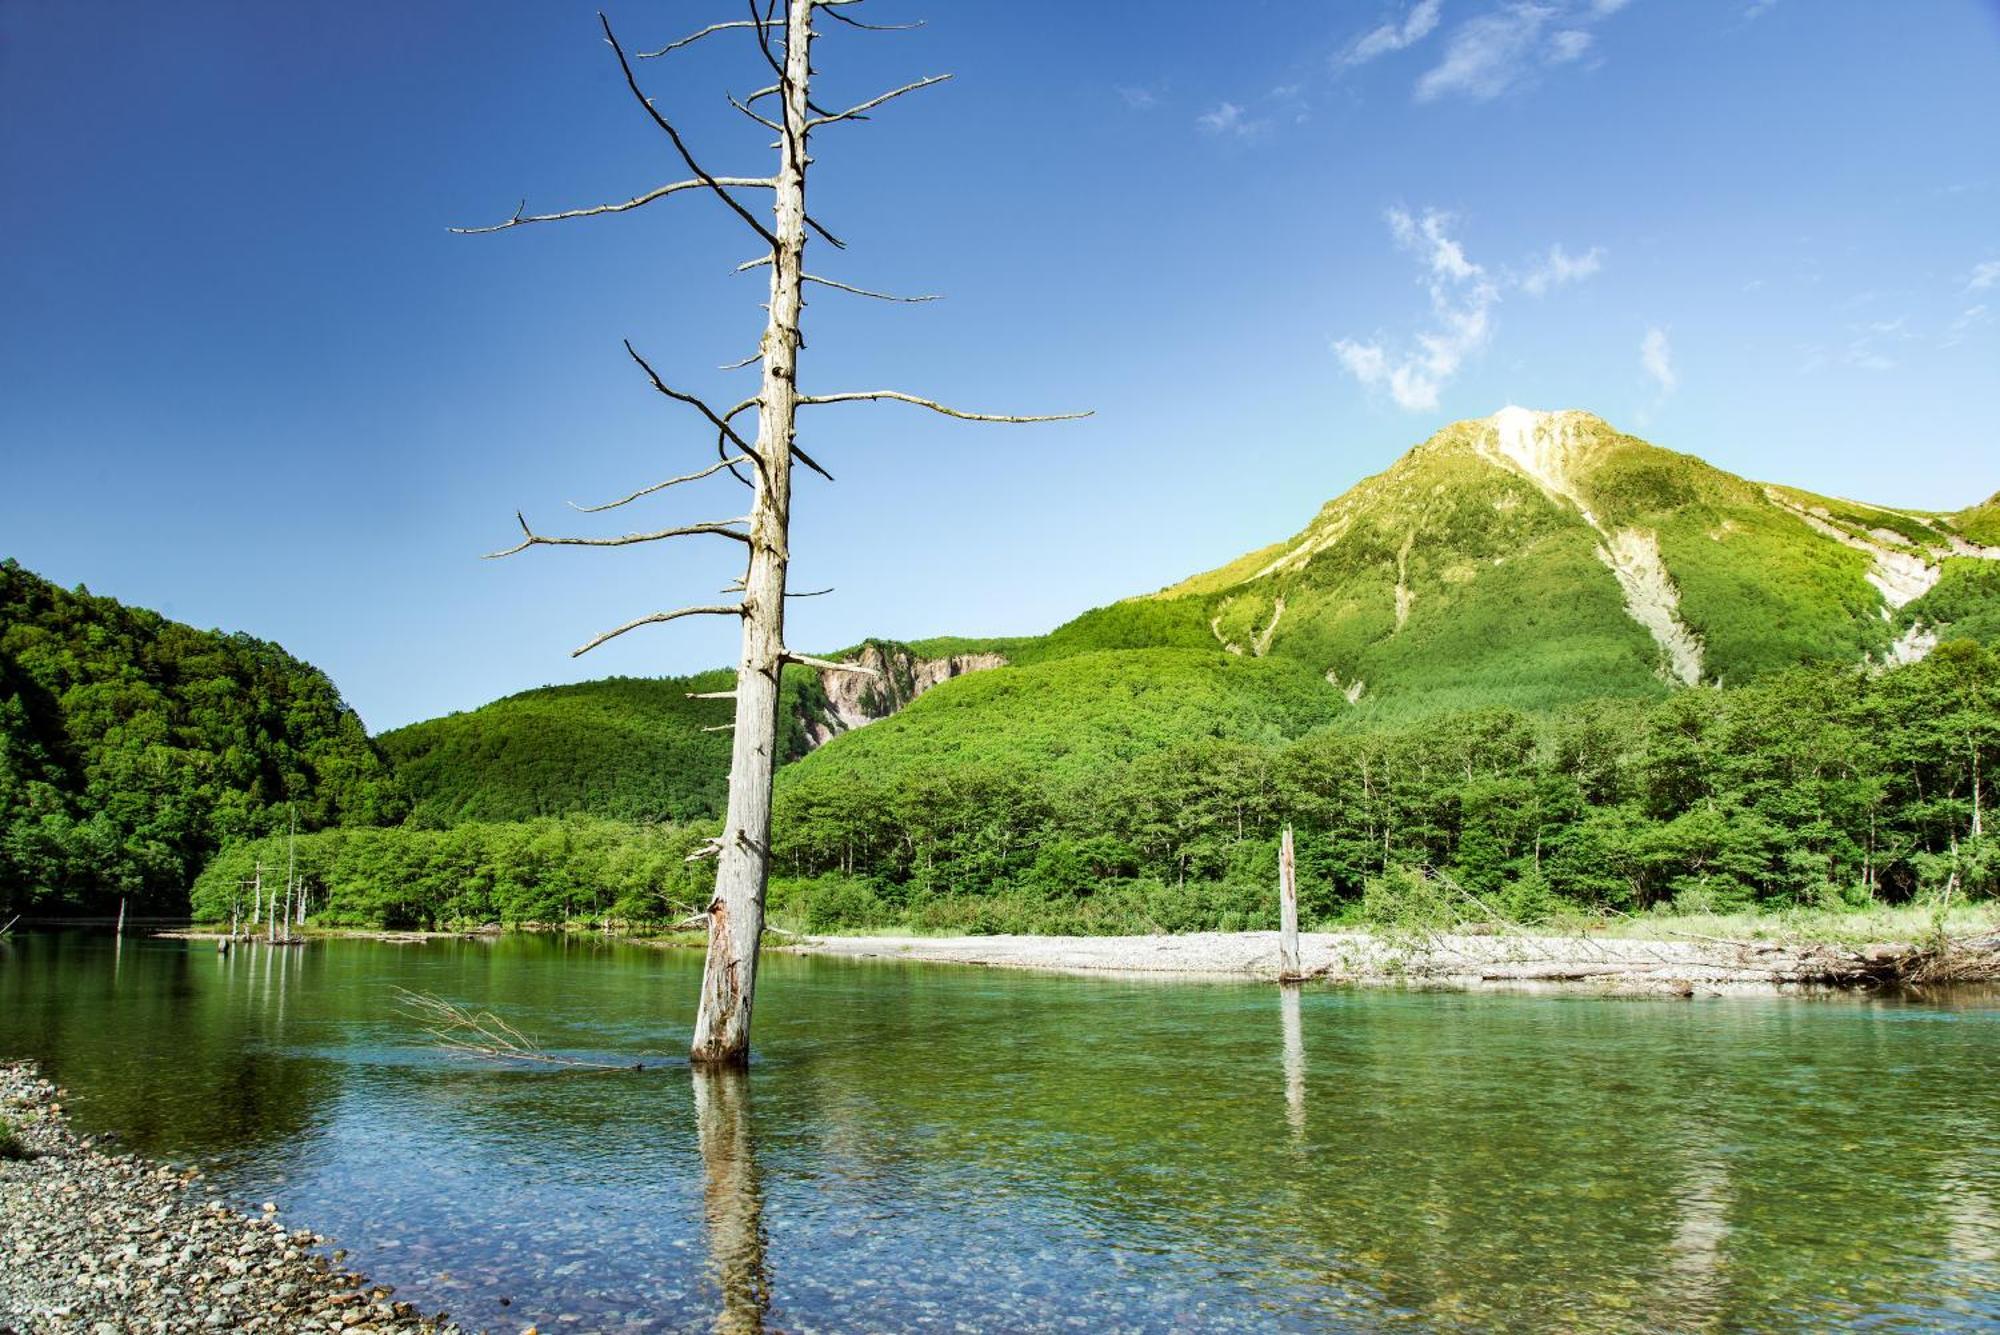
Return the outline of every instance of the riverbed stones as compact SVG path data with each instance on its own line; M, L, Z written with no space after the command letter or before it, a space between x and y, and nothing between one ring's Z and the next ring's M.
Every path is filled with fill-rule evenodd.
M319 1249L328 1239L278 1224L276 1203L268 1201L257 1215L240 1214L201 1190L197 1173L107 1150L69 1130L56 1089L25 1063L0 1063L0 1118L11 1125L29 1157L0 1164L0 1335L88 1331L95 1335L226 1330L251 1332L334 1331L457 1332L457 1327L421 1315L410 1304L385 1302L391 1288L336 1269Z

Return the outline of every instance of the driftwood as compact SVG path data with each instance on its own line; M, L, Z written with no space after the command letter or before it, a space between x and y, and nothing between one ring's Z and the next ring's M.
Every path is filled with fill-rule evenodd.
M528 1064L540 1064L580 1070L624 1071L645 1069L645 1063L606 1062L547 1051L534 1039L490 1011L472 1011L434 995L396 989L400 1013L420 1024L443 1050L461 1055Z

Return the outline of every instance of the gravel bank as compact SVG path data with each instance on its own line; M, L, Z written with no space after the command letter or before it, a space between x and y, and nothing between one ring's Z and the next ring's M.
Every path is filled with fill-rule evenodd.
M200 1189L198 1175L135 1156L108 1153L70 1130L60 1104L61 1093L25 1063L0 1064L0 1113L26 1158L0 1156L0 1335L79 1330L99 1335L127 1332L269 1331L274 1332L456 1332L456 1327L420 1316L408 1303L392 1301L392 1288L337 1269L324 1249L329 1240L306 1231L286 1231L269 1205L261 1216L245 1216Z
M1632 995L1762 993L1861 981L1838 976L1872 961L1897 958L1904 947L1878 946L1854 950L1829 946L1503 934L1441 934L1399 939L1358 932L1300 934L1301 972L1312 979L1363 984L1418 984L1449 987L1577 988ZM786 948L807 953L1075 972L1275 979L1279 976L1278 935L1274 931L1114 937L1001 936L939 938L814 936Z

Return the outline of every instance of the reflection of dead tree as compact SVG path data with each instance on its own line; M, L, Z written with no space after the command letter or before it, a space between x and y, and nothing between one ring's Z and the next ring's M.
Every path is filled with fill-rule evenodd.
M538 1042L490 1011L475 1012L431 994L412 992L398 988L399 1012L420 1024L442 1049L458 1054L495 1060L593 1070L644 1070L644 1063L606 1062L548 1052Z
M580 654L639 627L699 616L737 617L742 631L735 700L729 794L723 831L701 854L717 858L716 888L706 910L709 946L692 1047L696 1063L746 1063L769 866L773 774L776 761L780 675L786 663L873 674L871 669L810 659L786 645L784 626L787 582L794 463L831 478L796 440L800 409L890 400L969 421L1013 423L1060 420L1056 417L974 413L894 388L807 395L798 384L806 285L867 298L900 299L803 270L809 232L839 251L845 245L805 210L811 136L823 128L863 121L874 108L942 82L943 76L921 79L839 110L829 110L809 96L816 17L864 30L901 26L864 23L851 12L863 0L782 0L752 1L748 18L718 22L638 58L660 57L720 32L748 36L753 64L768 68L771 83L730 103L743 115L775 136L776 165L770 175L716 175L701 166L677 128L646 93L608 21L599 19L625 83L644 116L667 140L687 176L618 202L530 215L524 205L499 225L460 231L499 232L526 225L628 212L677 194L711 198L746 227L760 252L739 269L768 269L767 319L757 351L732 366L761 366L761 388L733 405L718 406L668 382L627 343L628 354L654 390L698 415L703 436L713 435L717 465L641 488L591 511L613 509L674 486L726 474L750 490L748 510L740 516L609 537L541 535L518 515L523 539L500 556L543 545L610 547L689 537L715 538L744 547L745 571L727 590L738 600L646 614L601 633L575 651ZM744 201L769 190L768 216Z
M718 1332L761 1332L771 1301L760 1186L750 1129L748 1075L739 1067L697 1067L693 1072L693 1097L705 1176L704 1209L711 1267L723 1301L714 1328Z

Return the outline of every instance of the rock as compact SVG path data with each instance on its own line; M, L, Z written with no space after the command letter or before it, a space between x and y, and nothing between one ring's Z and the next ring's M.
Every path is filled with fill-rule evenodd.
M0 1192L0 1331L89 1330L93 1335L199 1330L294 1331L306 1329L455 1333L443 1315L427 1320L410 1304L387 1304L391 1285L373 1285L368 1298L349 1290L338 1303L310 1296L340 1282L326 1275L326 1256L308 1249L328 1240L303 1229L293 1234L275 1223L276 1203L265 1202L261 1217L237 1215L207 1187L197 1193L198 1172L106 1152L112 1137L80 1138L67 1127L56 1090L25 1063L0 1063L0 1100L31 1158L7 1165ZM370 1287L359 1275L344 1277L350 1290Z

